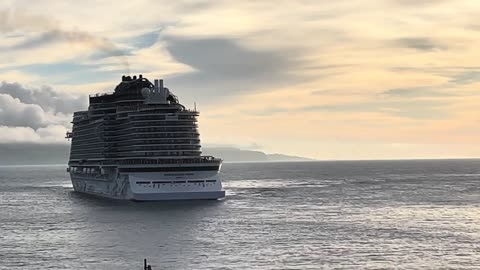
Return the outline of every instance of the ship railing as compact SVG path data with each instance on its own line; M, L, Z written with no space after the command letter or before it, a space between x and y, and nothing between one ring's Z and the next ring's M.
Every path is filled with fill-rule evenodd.
M155 164L190 164L213 163L218 163L222 161L222 159L217 158L209 156L203 156L199 158L175 159L139 159L117 160L110 162L112 163L120 165L141 165L146 164L144 165Z
M199 111L195 110L187 109L183 110L182 112L186 113L190 113L198 116L199 115Z
M107 92L103 93L98 93L90 95L88 96L91 97L99 97L104 96L111 95L114 93L112 92Z
M153 164L189 164L212 163L218 163L222 161L222 159L211 156L200 156L202 157L188 158L150 158L132 159L118 160L120 159L110 160L95 160L95 165L113 166L118 165L130 165ZM85 160L72 160L68 163L73 166L78 165L87 165L89 162Z

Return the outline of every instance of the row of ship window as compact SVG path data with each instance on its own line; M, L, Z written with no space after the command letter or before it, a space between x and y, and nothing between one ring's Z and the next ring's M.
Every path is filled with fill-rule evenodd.
M125 107L103 108L92 108L88 111L93 115L97 115L95 116L106 114L116 114L121 117L125 117L129 116L128 114L133 112L138 113L138 108L139 107L136 106L132 107ZM174 110L160 110L156 109L158 110L149 110L143 111L144 113L161 114L172 113L176 113L176 111ZM194 113L189 113L189 115L197 115Z
M168 119L164 116L158 115L129 116L122 117L118 117L118 118L113 115L106 115L90 116L88 119L85 114L81 116L74 116L74 127L80 128L101 123L106 125L119 126L126 124L139 123L145 122L150 123L154 122L173 123L184 123L187 121L191 123L197 123L198 121L196 117L182 116L177 117L177 119ZM101 119L103 121L97 121Z
M200 152L200 147L197 147L198 150L192 149L159 149L137 150L138 149L124 151L120 151L114 150L112 151L104 150L104 148L95 148L83 150L84 149L75 149L71 151L71 156L80 155L96 155L117 156L169 156L167 155L173 156L177 156L197 154Z
M202 183L206 182L209 183L213 183L217 181L215 180L169 180L167 181L136 181L136 184L158 184L177 183Z
M84 142L76 143L75 146L84 146L97 145L97 147L102 146L120 147L139 146L152 145L156 146L165 145L200 145L200 141L199 139L195 140L164 140L161 139L157 140L136 140L133 142L119 142L121 143L113 142L106 142L102 141L94 142Z
M185 140L183 139L176 139L178 140L173 139L169 139L165 140L161 139L159 140L136 140L138 141L133 144L197 144L201 143L199 139L194 140L190 139ZM123 145L127 146L132 145L132 143L114 143L113 146L123 146Z
M176 185L180 184L183 186L187 186L188 184L192 184L198 186L207 186L214 185L216 181L217 180L177 180L175 181L151 181L153 182L145 181L137 181L136 184L138 185L147 186L155 188L160 188L165 186L166 185L172 185L172 184Z
M218 160L213 157L207 156L202 156L202 157L191 159L150 159L128 160L124 160L118 161L118 163L124 165L155 164L180 164L178 163L187 164L208 163L218 163Z
M153 157L174 156L198 156L200 153L200 151L177 151L173 152L152 152L132 153L119 154L111 153L107 153L106 157Z
M172 131L170 132L148 132L132 133L134 134L129 133L117 135L109 135L100 133L100 134L94 132L82 135L74 134L73 136L73 140L76 141L90 139L98 138L102 138L106 141L121 141L128 140L132 138L199 138L199 134L198 131Z
M139 151L146 150L144 151L153 150L195 150L200 148L202 146L198 145L165 145L163 146L130 146L116 147L112 147L112 150L116 149L121 150L125 150L128 148L132 148L132 150Z
M82 145L101 142L106 144L119 143L119 145L124 144L130 145L133 141L137 142L160 143L180 143L187 142L185 143L194 142L200 142L199 135L185 135L179 134L179 136L168 136L168 138L156 136L149 136L147 139L146 136L142 136L133 138L129 137L119 138L111 138L113 139L107 138L103 139L98 136L86 137L78 138L74 137L72 143L74 145Z
M118 118L139 119L150 120L148 119L155 120L166 120L165 113L150 111L143 113L145 114L138 113L134 114L124 113L118 113L112 109L110 113L105 111L94 111L89 113L88 116L90 120L103 118L105 120L115 120ZM191 113L189 114L183 114L185 115L180 114L176 115L178 120L196 120L198 113L193 114ZM87 114L82 115L74 116L74 120L80 121L83 119L87 120Z
M129 154L128 156L143 156L147 157L158 156L192 156L199 155L200 153L200 151L179 151L177 152L162 152L162 154L161 154L157 152L149 152L141 153L134 155ZM122 155L117 155L120 156Z
M169 119L165 119L165 117L156 117L156 119L135 119L117 120L109 121L105 124L109 125L120 126L120 125L138 123L169 123L173 124L178 123L189 123L187 122L195 123L199 121L196 119L177 119L173 120Z
M75 153L70 155L70 159L88 159L111 158L147 158L154 157L158 158L167 157L199 157L202 151L192 151L188 152L182 151L184 152L158 152L136 153L126 153L122 154L104 153L97 153L79 154Z
M115 124L107 125L105 126L111 127L112 130L115 129L119 130L124 129L125 126L130 127L149 127L153 126L164 127L198 127L198 123L191 121L186 122L184 121L176 122L178 121L150 121L149 119L149 122L126 122L122 124Z
M197 132L187 132L183 133L158 133L154 134L146 133L128 134L115 136L111 135L111 136L107 135L105 138L106 141L118 141L127 140L133 138L185 138L183 137L190 138L199 138L199 133ZM122 139L116 139L116 137L125 137Z
M98 125L99 126L93 126L86 128L74 128L73 131L74 135L78 136L82 136L90 134L97 131L104 131L105 133L109 133L113 132L118 133L123 131L132 132L144 132L165 131L169 131L173 132L178 131L197 131L197 125L189 125L167 126L157 126L145 125L145 127L139 126L133 126L116 130L112 129L106 129L102 126Z
M87 174L98 173L96 174L100 173L100 168L96 167L71 167L70 171L74 173L83 173Z
M149 145L170 145L174 144L181 145L200 145L200 139L194 140L185 140L181 139L177 140L171 140L173 139L165 140L160 139L158 140L149 140L136 140L133 142L125 142L121 143L113 142L105 142L102 140L98 140L93 142L85 140L74 143L75 148L82 146L86 147L94 145L98 147L109 145L113 147L136 146L140 146L148 144Z
M129 115L129 118L143 120L164 120L166 119L165 116L155 115ZM178 115L178 120L196 120L196 116L182 115Z
M105 133L114 133L118 134L122 133L141 132L149 132L168 131L172 132L181 131L187 131L185 132L192 131L197 131L197 127L129 127L131 128L126 128L122 130L115 130L109 131L111 130L105 130Z
M142 99L138 99L139 96L131 96L130 99L122 100L113 101L108 103L96 103L90 104L90 110L93 109L103 109L116 108L121 110L124 109L135 109L139 108L144 109L148 109L164 111L174 111L178 110L178 108L152 107L146 107L143 102L144 100L142 96Z
M197 156L192 158L184 158L180 159L174 158L170 159L166 158L150 159L142 159L144 158L136 159L131 159L111 160L100 162L103 164L107 164L112 165L110 164L129 165L135 165L158 164L186 164L211 163L218 164L219 159L211 156ZM86 160L81 159L76 162L80 162L80 164Z
M202 147L199 145L186 145L182 146L135 146L113 147L109 149L103 146L87 148L83 148L79 149L78 147L72 148L71 153L80 153L84 152L91 153L101 153L104 151L114 151L118 153L126 152L139 151L143 151L166 150L197 150ZM127 149L130 148L130 150Z

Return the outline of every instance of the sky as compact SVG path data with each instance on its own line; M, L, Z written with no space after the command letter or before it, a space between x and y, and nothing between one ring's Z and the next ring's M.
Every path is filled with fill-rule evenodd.
M476 0L423 0L247 1L50 1L3 0L0 4L0 143L65 143L64 134L70 127L72 112L88 108L88 94L111 92L124 74L136 75L141 74L150 79L163 78L167 87L176 94L185 106L192 108L195 101L201 113L199 124L203 146L224 146L324 159L476 158L480 157L480 91L480 2Z

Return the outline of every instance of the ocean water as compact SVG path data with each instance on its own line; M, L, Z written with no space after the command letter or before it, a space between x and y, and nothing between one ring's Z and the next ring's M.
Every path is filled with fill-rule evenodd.
M107 200L74 193L64 166L0 167L0 269L143 269L143 259L147 257L154 270L159 269L480 269L480 160L440 160L436 161L368 161L224 164L222 175L228 196L224 201L156 202L143 203Z

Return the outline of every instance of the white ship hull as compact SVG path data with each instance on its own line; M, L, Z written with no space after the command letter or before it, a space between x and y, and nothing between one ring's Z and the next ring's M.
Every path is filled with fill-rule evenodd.
M222 184L217 171L165 172L140 172L116 173L116 169L112 169L103 174L95 174L75 173L70 171L71 180L75 191L109 198L142 201L175 200L219 199L225 197L225 192L222 188Z

